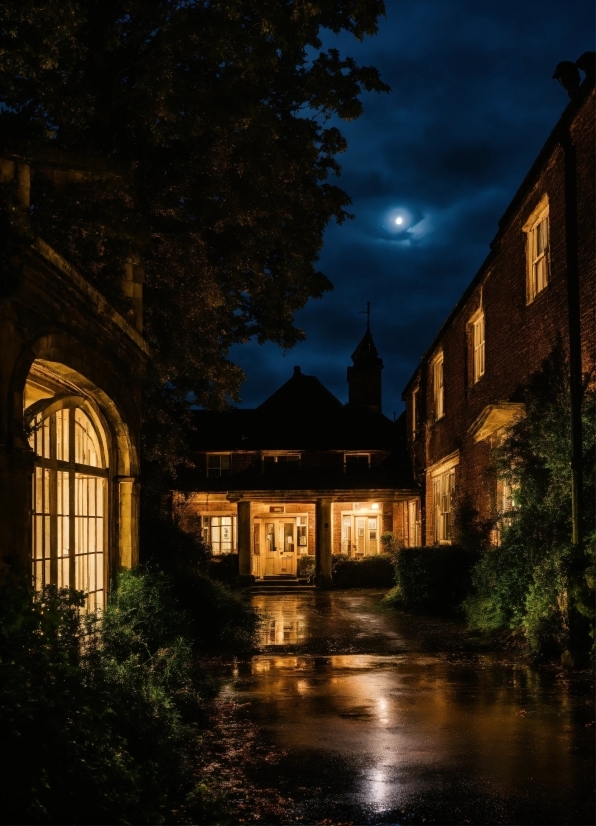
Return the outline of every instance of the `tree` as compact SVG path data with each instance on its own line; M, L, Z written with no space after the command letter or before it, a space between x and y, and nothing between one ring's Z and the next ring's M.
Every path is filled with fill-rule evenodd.
M336 159L347 143L330 118L353 119L361 114L360 92L389 90L373 67L362 67L321 42L320 31L349 32L359 39L376 32L383 0L259 0L202 0L27 0L0 5L0 125L7 141L20 146L41 144L106 158L127 172L110 188L89 182L57 190L37 182L33 195L33 227L104 291L123 304L118 287L123 257L138 255L145 263L145 334L155 354L148 381L145 437L147 457L170 466L181 458L176 436L191 398L203 406L224 406L227 396L237 400L243 372L227 358L230 345L256 337L290 347L305 336L293 323L294 312L332 287L316 266L327 222L345 220L350 199L330 178L341 171Z

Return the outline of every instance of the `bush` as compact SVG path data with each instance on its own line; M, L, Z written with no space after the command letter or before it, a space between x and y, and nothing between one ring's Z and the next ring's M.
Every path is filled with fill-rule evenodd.
M239 575L239 559L238 554L224 554L226 555L215 556L210 559L208 565L208 574L210 578L223 583L231 588L238 585Z
M384 554L380 555L365 557L359 560L354 560L342 555L333 556L332 575L334 584L340 588L365 587L391 587L394 583L394 572L393 568L394 556Z
M208 577L216 564L222 566L219 570L225 583L237 569L238 555L221 556L219 563L210 562L211 557L208 549L197 536L185 532L168 516L154 518L144 524L144 535L151 538L145 548L145 554L154 566L166 573L172 588L172 592L188 619L189 625L188 634L197 653L203 652L211 654L237 653L248 649L253 645L259 620L258 615L250 606L221 583Z
M3 766L2 823L121 823L126 813L141 817L137 771L126 744L118 732L107 683L100 664L92 651L86 653L81 644L87 630L78 611L84 600L81 594L49 587L35 597L18 585L4 585L0 605L0 751L4 755Z
M450 614L455 613L472 588L472 570L478 559L478 553L453 545L412 548L402 548L396 556L395 567L395 577L396 587L386 596L386 604L392 607L408 610L414 609L431 613Z
M306 578L310 580L314 577L315 567L315 556L312 555L305 554L298 556L298 576Z
M466 600L465 609L471 626L483 631L510 630L524 635L529 653L536 658L554 659L568 649L576 656L586 652L594 642L594 606L593 553L590 540L571 547L571 443L569 371L560 343L522 391L527 413L509 428L506 438L494 453L497 474L513 491L513 504L508 513L500 513L500 546L485 549L473 575L475 593ZM583 441L583 534L589 536L595 521L595 432L593 391L586 391L582 406Z

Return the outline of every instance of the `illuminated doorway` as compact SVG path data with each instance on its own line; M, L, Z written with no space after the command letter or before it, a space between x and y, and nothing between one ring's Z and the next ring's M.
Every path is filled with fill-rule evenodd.
M359 515L343 513L341 519L341 552L352 558L360 558L371 555L375 555L379 553L378 515Z

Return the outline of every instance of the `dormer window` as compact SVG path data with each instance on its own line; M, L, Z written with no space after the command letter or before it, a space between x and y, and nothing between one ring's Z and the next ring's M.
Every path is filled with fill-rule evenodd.
M370 453L346 453L344 456L344 470L349 473L362 470L367 470L370 466Z
M207 454L207 477L217 477L226 476L231 474L231 454L227 453Z
M285 454L265 454L262 458L263 473L290 471L296 469L300 466L300 453L287 453Z
M545 196L524 227L527 237L527 300L530 304L547 285L549 280L549 214L548 200Z

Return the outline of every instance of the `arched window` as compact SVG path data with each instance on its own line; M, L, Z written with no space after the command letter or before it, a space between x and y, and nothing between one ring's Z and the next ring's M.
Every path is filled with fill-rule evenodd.
M104 590L107 530L107 487L108 465L103 431L80 406L67 402L61 407L51 404L31 419L30 444L36 454L32 496L32 554L34 587L39 589L48 584L86 591L88 611L104 605Z

